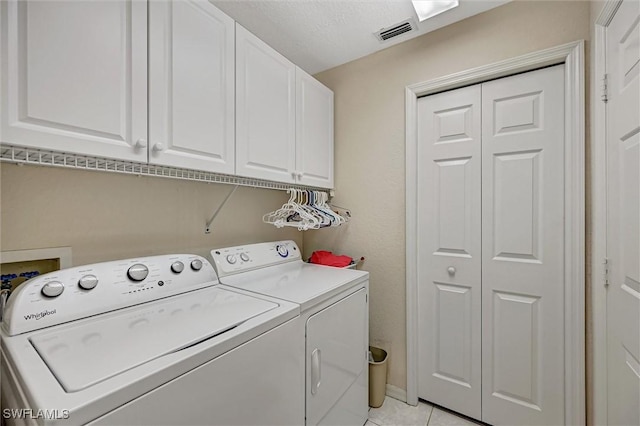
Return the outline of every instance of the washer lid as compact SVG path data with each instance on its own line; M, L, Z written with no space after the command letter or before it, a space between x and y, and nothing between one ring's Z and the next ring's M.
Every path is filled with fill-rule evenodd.
M152 360L194 345L232 329L249 319L278 307L275 303L214 287L204 289L128 309L122 312L86 319L81 322L34 335L29 340L66 392L76 392Z

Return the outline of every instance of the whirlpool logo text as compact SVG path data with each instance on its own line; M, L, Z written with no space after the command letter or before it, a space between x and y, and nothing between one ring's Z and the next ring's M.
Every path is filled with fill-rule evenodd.
M56 309L52 309L54 310L46 310L42 311L42 312L29 314L24 316L25 321L26 320L39 320L47 316L52 315L56 313Z

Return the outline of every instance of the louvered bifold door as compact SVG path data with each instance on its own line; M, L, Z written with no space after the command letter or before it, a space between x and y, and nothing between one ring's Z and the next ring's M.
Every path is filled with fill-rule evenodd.
M480 86L476 85L423 98L418 101L418 236L419 360L419 397L475 418L481 419L481 269L481 230L480 209L481 195Z

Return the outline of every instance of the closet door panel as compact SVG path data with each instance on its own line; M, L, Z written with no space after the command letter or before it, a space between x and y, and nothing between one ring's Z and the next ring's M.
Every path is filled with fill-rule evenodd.
M483 117L482 128L482 376L483 421L492 424L525 424L548 425L564 423L564 224L564 66L560 65L482 84Z
M493 209L495 217L493 235L493 249L490 255L497 260L529 261L533 262L540 261L540 248L541 230L540 226L541 198L539 185L542 159L540 150L533 150L528 152L495 154L493 161L494 190Z
M150 78L149 105L149 159L151 163L215 172L233 174L235 169L234 151L235 137L234 107L235 103L235 22L206 0L149 1L150 40L149 45L149 74Z
M419 318L419 397L475 418L481 418L480 324L481 282L480 203L481 197L480 86L474 86L423 98L418 101L418 248L419 255L418 276Z

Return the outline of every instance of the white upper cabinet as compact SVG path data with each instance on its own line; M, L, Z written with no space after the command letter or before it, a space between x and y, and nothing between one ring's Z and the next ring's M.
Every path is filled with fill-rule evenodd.
M288 183L329 188L333 187L333 92L205 0L160 0L30 1L0 0L0 142L47 150L243 176Z
M301 69L297 67L296 76L296 173L297 183L311 186L333 188L334 142L334 97L333 92Z
M147 2L134 1L76 1L72 2L44 1L32 2L10 0L0 2L0 29L2 67L0 140L4 143L98 156L140 161L147 161Z
M295 182L295 80L296 66L240 25L236 24L236 175L286 182Z
M234 21L206 0L182 0L178 1L149 1L149 163L215 172L233 174L235 169L234 154L235 129L234 114L235 100L234 95Z
M241 26L236 23L236 174L244 176L328 188L333 187L333 92L324 86Z

